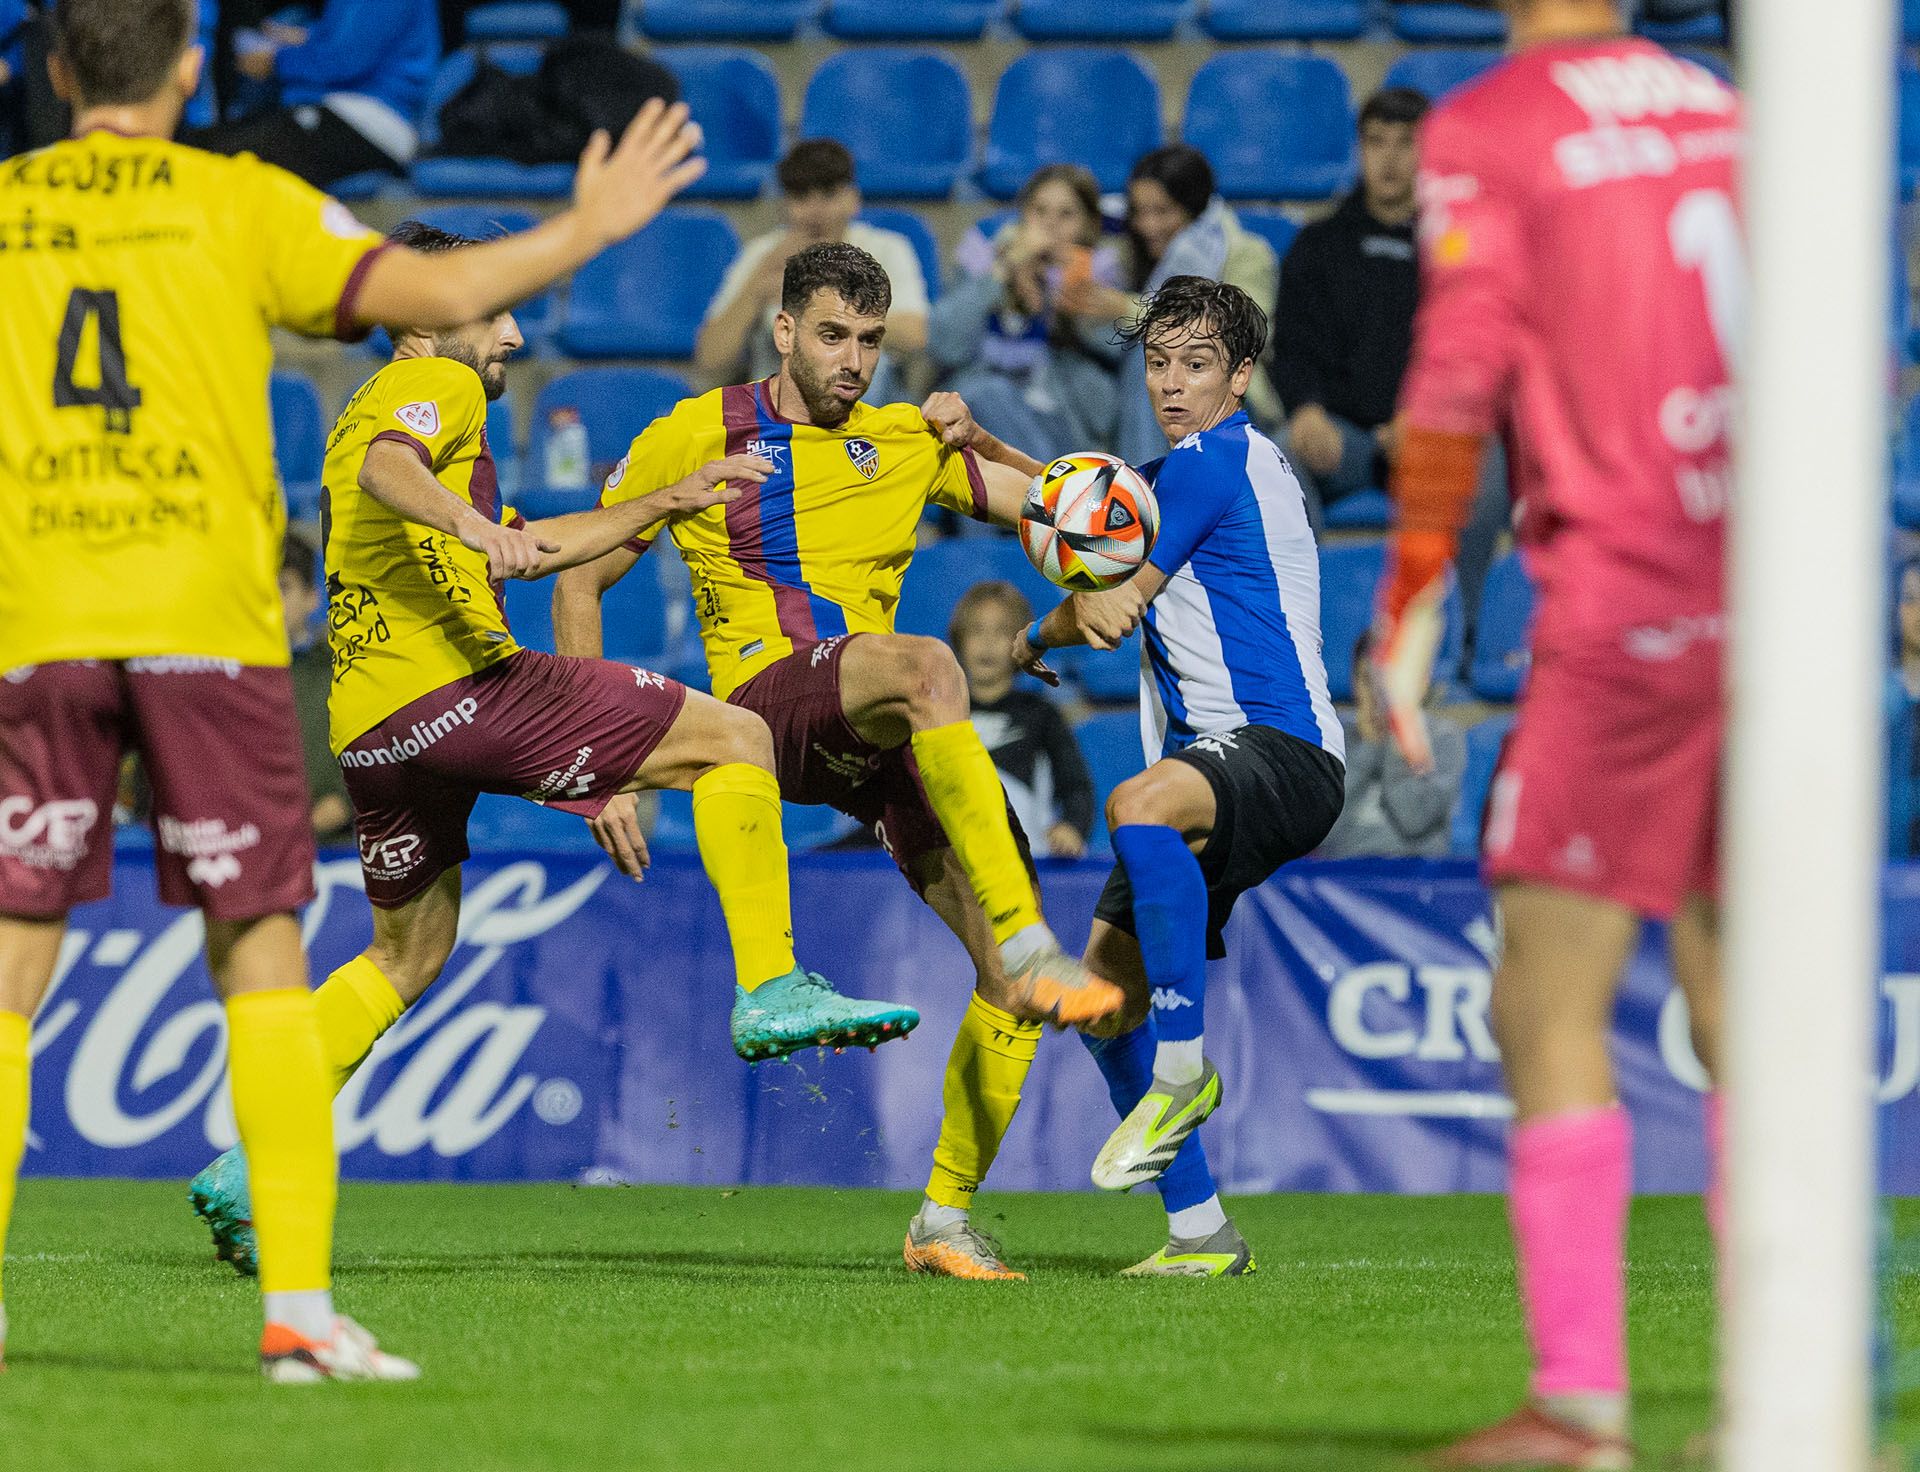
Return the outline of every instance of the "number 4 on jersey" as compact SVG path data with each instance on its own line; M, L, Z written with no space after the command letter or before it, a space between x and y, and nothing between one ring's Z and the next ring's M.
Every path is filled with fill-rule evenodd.
M76 288L70 294L59 337L53 389L55 407L99 407L104 411L106 432L124 434L131 431L131 412L142 404L142 393L128 382L117 291ZM76 382L76 371L90 322L95 327L97 374L92 385Z

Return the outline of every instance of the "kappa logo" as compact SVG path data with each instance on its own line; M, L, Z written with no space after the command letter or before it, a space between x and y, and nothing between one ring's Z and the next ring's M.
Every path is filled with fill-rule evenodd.
M1157 987L1152 990L1152 1007L1157 1010L1174 1011L1184 1007L1195 1006L1193 999L1181 994L1171 987Z
M1206 734L1195 740L1191 745L1192 750L1208 752L1218 756L1224 756L1227 752L1238 750L1238 738L1236 732L1226 731Z
M217 889L232 880L240 877L242 870L239 861L230 853L221 853L215 855L196 858L189 862L186 869L187 878L197 886Z
M863 437L855 437L845 441L845 450L851 462L866 480L872 480L877 471L879 462L879 452L873 442Z
M441 423L437 402L431 401L418 401L401 406L394 411L395 416L402 424L419 434L430 437L436 435L440 431Z

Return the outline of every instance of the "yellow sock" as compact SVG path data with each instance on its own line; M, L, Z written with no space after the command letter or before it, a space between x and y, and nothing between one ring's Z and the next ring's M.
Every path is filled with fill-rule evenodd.
M794 970L789 880L779 789L771 773L743 762L715 767L695 781L692 789L694 830L705 870L718 895L731 939L738 984L747 991Z
M1023 1085L1036 1055L1043 1024L1019 1020L974 993L949 1057L943 1089L944 1115L926 1195L938 1205L966 1209L995 1158L1019 1104Z
M1042 921L1037 897L1009 825L1005 794L990 756L970 722L962 721L912 734L912 745L929 799L992 927L996 943Z
M337 1094L380 1038L400 1017L407 1006L385 975L364 954L336 969L314 993L322 1046L332 1077L332 1091Z
M0 1010L0 1255L3 1251L19 1170L23 1158L29 1111L29 1019L18 1013Z
M248 1160L254 1224L258 1239L261 1289L265 1293L305 1292L329 1289L333 1221L337 1194L337 1167L332 1130L330 1076L320 1036L314 995L302 987L243 993L228 999L229 1061L235 1117Z

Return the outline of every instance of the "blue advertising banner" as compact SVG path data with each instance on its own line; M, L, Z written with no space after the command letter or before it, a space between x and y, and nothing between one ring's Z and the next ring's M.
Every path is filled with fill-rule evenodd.
M937 1133L944 1062L973 981L965 953L879 854L808 853L794 857L796 938L802 958L851 993L910 1000L926 1018L913 1038L876 1051L747 1068L728 1045L732 973L721 912L696 862L665 856L638 886L588 855L489 856L468 863L461 940L442 979L384 1040L337 1101L338 1140L349 1176L394 1180L545 1180L920 1187ZM1228 1093L1204 1137L1228 1191L1498 1191L1506 1113L1488 1015L1493 930L1486 893L1467 863L1410 861L1298 864L1242 901L1209 985L1208 1039ZM75 912L54 988L35 1023L32 1128L26 1169L39 1174L186 1177L236 1139L225 1084L224 1021L204 975L199 918L156 904L149 857L129 852L116 863L114 898ZM1690 1051L1684 1006L1668 984L1659 932L1650 929L1623 991L1614 1043L1622 1090L1636 1120L1636 1182L1643 1192L1695 1191L1703 1181L1699 1066ZM1079 1189L1112 1123L1104 1086L1077 1038L1048 1036L989 1187ZM1888 1190L1920 1195L1920 866L1888 874L1880 1088ZM316 979L359 951L371 932L356 859L325 857L304 928ZM1093 863L1046 867L1047 913L1063 937L1084 937L1105 869Z

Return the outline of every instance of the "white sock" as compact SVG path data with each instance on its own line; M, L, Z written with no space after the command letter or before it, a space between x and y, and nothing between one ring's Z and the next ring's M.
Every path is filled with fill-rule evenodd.
M1184 1240L1202 1240L1212 1235L1226 1225L1227 1218L1217 1194L1198 1204L1168 1213L1170 1236Z
M935 1202L930 1198L925 1198L918 1219L928 1229L937 1230L964 1224L970 1219L968 1209L945 1206Z
M1003 962L1010 971L1017 971L1035 955L1059 949L1058 942L1046 923L1036 923L1022 929L1000 943L999 950Z
M264 1295L265 1318L268 1323L284 1325L309 1339L325 1342L333 1337L335 1317L329 1290L309 1290L297 1292L268 1293Z
M1175 1085L1195 1083L1203 1073L1202 1037L1186 1041L1161 1041L1157 1044L1153 1070L1155 1078Z
M1546 1395L1540 1398L1541 1407L1553 1415L1596 1435L1625 1437L1628 1427L1628 1403L1625 1394L1609 1392Z

